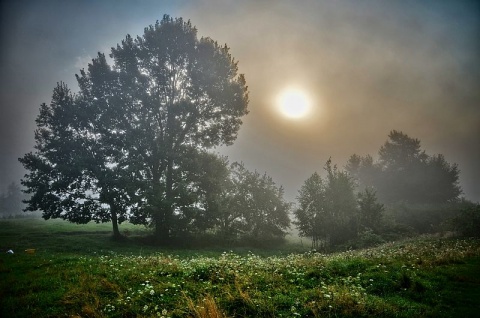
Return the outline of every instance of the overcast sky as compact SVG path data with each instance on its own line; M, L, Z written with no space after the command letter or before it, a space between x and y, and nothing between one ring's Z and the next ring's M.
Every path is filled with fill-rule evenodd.
M17 159L33 149L35 122L41 102L50 102L52 91L58 81L64 81L76 92L75 76L99 51L107 53L128 34L141 35L145 27L160 19L165 14L190 20L197 27L199 36L207 36L228 45L247 81L250 93L249 112L233 146L215 150L230 157L230 161L243 161L248 168L269 174L277 184L284 186L287 200L294 200L301 185L315 171L321 172L328 157L342 168L351 154L372 155L375 159L390 130L396 129L421 140L423 149L429 154L444 154L448 162L458 164L461 171L460 180L467 199L480 202L480 5L478 1L445 0L359 1L287 1L229 0L179 1L28 0L0 1L1 44L0 51L0 193L11 182L18 182L25 172ZM282 115L276 104L276 97L291 85L301 89L311 98L312 110L306 118L290 119Z

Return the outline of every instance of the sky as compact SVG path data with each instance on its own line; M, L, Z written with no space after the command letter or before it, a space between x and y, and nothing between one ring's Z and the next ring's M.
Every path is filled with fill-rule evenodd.
M19 183L25 172L17 159L33 149L35 122L41 102L49 103L55 83L63 81L74 91L79 90L74 77L100 52L107 53L128 34L134 36L141 35L146 27L167 14L189 20L197 27L199 36L209 37L230 47L232 56L239 62L239 72L245 74L250 96L249 110L234 145L213 150L235 161L243 162L248 169L266 173L285 189L285 199L294 201L303 182L316 171L322 172L325 163L329 158L342 169L351 154L378 156L378 150L386 141L391 130L399 130L418 140L428 155L443 154L448 162L459 164L460 180L466 199L478 202L480 198L480 4L476 1L448 0L441 1L323 0L288 1L284 0L202 0L198 1L176 0L165 1L141 0L126 1L76 0L17 0L0 2L0 193L12 182ZM278 97L290 87L303 92L310 103L310 110L304 118L289 118L279 110Z

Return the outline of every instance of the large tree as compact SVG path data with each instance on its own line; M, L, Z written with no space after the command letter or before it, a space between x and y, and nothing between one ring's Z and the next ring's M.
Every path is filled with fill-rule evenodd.
M78 95L72 95L64 85L57 87L50 106L43 105L38 121L37 151L26 155L21 161L30 172L23 182L33 195L28 208L47 210L46 217L63 217L70 220L87 220L99 214L113 220L119 214L129 213L135 222L153 223L157 238L167 240L172 233L176 217L185 207L185 192L191 190L188 169L192 170L192 157L208 148L222 144L231 144L236 138L242 116L247 114L248 94L244 76L238 73L237 64L230 54L227 46L220 46L210 38L197 38L197 31L190 22L165 16L162 20L146 28L143 35L134 39L128 35L117 47L112 49L113 66L109 66L104 55L100 54L77 78L80 88ZM56 97L60 91L62 98Z

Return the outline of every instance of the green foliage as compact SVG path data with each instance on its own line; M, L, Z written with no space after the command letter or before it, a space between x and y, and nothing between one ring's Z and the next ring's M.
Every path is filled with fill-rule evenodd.
M231 192L225 194L227 201L223 209L224 216L221 231L228 239L239 235L244 238L248 238L253 241L259 243L266 240L273 240L284 237L290 224L290 220L288 216L291 205L283 199L284 191L282 187L277 187L272 178L265 174L262 175L256 171L252 173L246 169L243 164L235 163L231 167Z
M467 237L480 237L480 204L476 204L469 207L465 208L456 216L450 221L453 229L461 235Z
M360 248L371 247L379 245L383 243L385 243L385 239L380 235L375 233L374 231L370 229L366 229L366 230L360 232L357 239L354 241L356 248Z
M179 192L178 210L174 217L175 220L170 243L179 246L204 246L213 245L232 246L237 245L260 246L274 246L282 243L290 224L289 213L292 204L285 201L283 187L277 187L272 178L267 175L249 171L240 163L229 164L227 159L206 152L191 156L193 160L184 172L189 182L182 186L186 187Z
M55 87L50 105L42 104L37 120L36 151L25 155L20 161L29 172L22 182L32 196L27 202L29 211L42 210L45 218L61 218L79 223L112 221L114 234L118 236L118 224L127 219L140 224L151 224L154 228L157 239L164 242L180 231L190 230L190 226L204 231L210 216L200 214L214 213L212 197L218 186L198 180L205 167L205 150L223 144L232 144L242 123L241 117L247 114L248 93L244 76L238 73L237 63L230 54L227 46L220 46L210 38L197 39L197 30L188 22L165 15L162 20L146 28L143 35L134 39L129 35L112 50L113 66L108 65L104 54L100 53L77 77L80 92L74 96L63 82Z
M375 191L366 187L363 192L359 192L357 196L358 197L359 211L359 222L362 227L370 229L378 233L380 230L382 223L383 213L385 209L383 204L377 202Z
M324 182L320 176L316 172L306 180L299 191L298 200L300 207L294 211L296 221L294 222L301 236L310 237L312 238L312 246L317 248L325 229L324 211L325 199L324 195L325 189Z
M76 225L58 222L36 220L44 225L14 221L0 224L9 228L0 238L0 246L14 246L15 254L0 254L0 315L11 317L89 316L94 317L199 317L204 316L227 317L288 317L297 316L320 317L432 317L475 316L478 309L478 278L480 274L480 242L476 240L451 240L424 238L381 245L376 248L325 255L320 253L276 254L264 257L251 253L175 250L159 250L131 242L127 245L108 240L109 244L97 244L88 237L100 238L99 234L90 231L99 227L108 230L105 226ZM37 244L37 254L28 254L20 252L33 244ZM61 234L73 227L81 229L82 234ZM64 236L68 244L58 246L58 233ZM73 238L79 249L71 250ZM133 232L138 227L127 225Z
M357 229L357 205L353 190L354 185L350 177L345 171L341 171L335 166L332 167L330 158L326 163L325 168L327 175L324 181L316 172L306 181L300 190L298 199L300 206L294 213L296 219L295 223L299 229L300 235L311 237L314 248L319 248L321 244L331 245L335 245L347 241L356 235Z
M219 157L206 151L190 153L184 160L185 164L183 174L185 181L178 184L177 189L178 197L176 205L177 209L172 227L172 236L181 237L199 234L205 234L209 231L217 227L222 214L222 207L227 199L225 197L226 189L230 187L230 171L228 167L229 163L226 157Z

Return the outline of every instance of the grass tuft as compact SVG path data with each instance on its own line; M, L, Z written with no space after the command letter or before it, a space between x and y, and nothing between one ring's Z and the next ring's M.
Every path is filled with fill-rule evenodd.
M189 311L192 317L199 318L222 318L226 317L223 312L219 310L215 300L211 295L207 294L204 298L200 300L195 304L190 297L186 297Z

